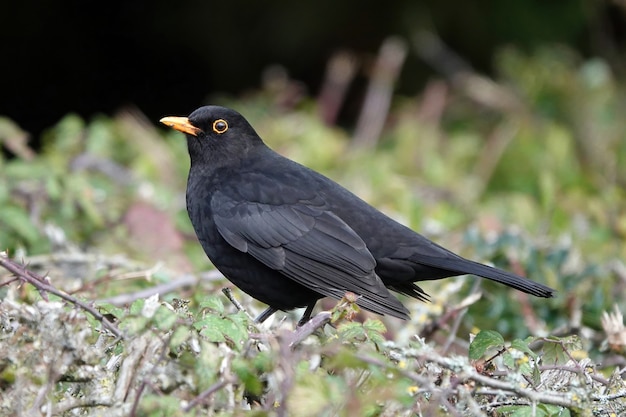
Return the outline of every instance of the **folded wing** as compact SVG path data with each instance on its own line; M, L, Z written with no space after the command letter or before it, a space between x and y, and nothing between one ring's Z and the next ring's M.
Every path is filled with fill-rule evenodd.
M387 314L404 319L408 318L408 310L388 290L374 271L377 263L363 241L345 222L325 207L325 203L319 199L302 200L289 204L269 204L247 201L240 201L222 193L216 193L211 200L211 207L218 231L227 242L238 250L249 254L267 266L306 287L324 295L340 299L348 290L360 296L357 302L363 308L381 314Z

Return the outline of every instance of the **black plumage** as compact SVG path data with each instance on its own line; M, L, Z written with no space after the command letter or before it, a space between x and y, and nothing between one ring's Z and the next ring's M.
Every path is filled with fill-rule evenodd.
M243 116L233 110L216 106L206 106L195 111L188 117L165 117L161 122L186 134L191 163L187 189L187 209L195 231L208 257L227 278L249 295L270 306L259 318L260 322L277 310L286 310L306 306L308 314L318 299L327 296L339 299L348 291L359 295L357 304L367 310L404 319L408 318L409 312L388 289L423 300L428 297L414 282L438 279L465 274L473 274L498 282L539 297L553 297L553 290L546 286L503 270L491 267L462 258L388 217L327 177L282 156L267 147Z

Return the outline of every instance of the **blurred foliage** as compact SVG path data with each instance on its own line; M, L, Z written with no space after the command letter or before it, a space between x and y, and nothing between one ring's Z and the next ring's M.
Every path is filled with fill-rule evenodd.
M355 149L349 132L323 123L316 113L318 103L306 100L290 110L278 105L272 91L260 91L243 99L221 98L220 103L240 110L273 149L333 178L391 216L466 257L492 263L549 285L560 291L555 299L535 299L482 280L483 298L468 308L457 327L438 328L429 343L439 347L444 337L455 339L455 349L468 356L467 333L481 334L468 348L472 361L495 349L505 349L502 366L538 383L538 354L564 364L576 350L596 361L623 364L623 359L601 349L601 315L614 304L625 307L626 209L626 120L623 116L624 86L600 59L584 60L564 47L546 47L529 54L511 48L502 50L496 61L499 88L513 98L514 106L487 106L466 90L449 89L441 118L425 118L426 98L397 97L385 129L375 149ZM342 415L338 410L350 410L349 415L391 415L415 411L433 398L398 368L422 375L433 370L420 367L422 356L406 354L426 347L414 337L475 291L475 278L460 278L422 284L434 302L426 304L404 299L414 316L408 324L391 319L345 322L334 329L326 328L301 349L286 354L280 343L252 327L245 315L209 295L225 283L200 282L178 294L191 302L184 308L140 300L121 308L109 303L110 297L149 287L209 266L186 216L184 197L188 160L185 141L180 133L158 129L132 108L112 118L96 117L88 122L69 114L42 136L42 151L35 154L20 149L21 132L8 119L0 119L0 139L13 155L0 157L0 248L48 273L56 286L96 302L101 311L114 316L129 339L117 342L106 351L126 358L144 334L167 342L146 353L160 370L144 377L152 383L140 402L138 415L183 415L179 403L163 393L176 392L186 404L204 390L215 388L205 406L216 415L248 402L263 416L285 409L292 415ZM11 389L17 377L31 378L16 353L0 359L0 390ZM0 314L20 310L11 303L39 304L40 294L29 289L14 293L0 292ZM88 254L102 256L91 268L64 260L61 255ZM540 415L562 415L563 408L545 403ZM504 415L529 415L530 406L512 406ZM281 384L288 380L291 391L288 404L280 401ZM101 371L111 356L87 361ZM120 254L134 262L108 263L105 258ZM236 291L251 312L261 307ZM50 349L62 349L56 341L50 341ZM546 335L564 336L549 342ZM543 343L542 353L532 343ZM174 304L171 293L163 297Z

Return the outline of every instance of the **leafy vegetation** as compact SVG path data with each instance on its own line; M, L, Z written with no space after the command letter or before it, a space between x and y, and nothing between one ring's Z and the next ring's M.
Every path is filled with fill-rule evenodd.
M488 85L468 84L433 90L446 103L438 114L433 96L396 97L382 135L374 148L357 147L348 131L324 124L318 116L319 103L307 98L292 109L279 105L276 90L261 91L240 101L225 97L218 101L241 111L274 149L335 179L393 217L463 255L513 270L558 289L558 297L549 300L532 298L500 286L468 277L423 283L433 302L405 301L414 317L408 323L361 313L348 297L308 335L295 327L297 313L280 314L267 326L255 326L249 318L264 307L234 289L232 298L246 309L241 312L218 291L229 284L210 266L194 236L185 212L184 197L188 160L183 135L160 129L134 109L87 121L69 114L44 134L40 152L30 150L20 129L7 119L0 119L0 139L8 151L0 160L0 247L8 251L1 265L26 263L15 282L8 273L0 276L0 415L241 415L365 415L491 415L516 416L619 415L624 413L624 328L618 306L625 306L626 273L626 147L623 85L600 60L583 61L572 52L556 46L529 54L506 48L498 56L499 77ZM37 283L36 272L46 277L63 297L18 282ZM95 316L72 300L95 306L102 317ZM104 319L121 332L118 338L104 324Z

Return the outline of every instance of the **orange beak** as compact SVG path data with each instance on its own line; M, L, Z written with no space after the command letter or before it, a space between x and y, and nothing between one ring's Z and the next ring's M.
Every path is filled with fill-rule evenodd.
M160 119L160 122L171 128L196 137L204 131L192 125L187 117L180 117L171 116Z

